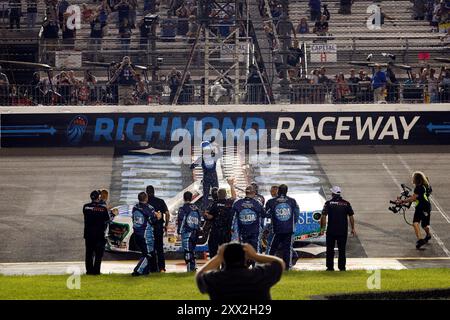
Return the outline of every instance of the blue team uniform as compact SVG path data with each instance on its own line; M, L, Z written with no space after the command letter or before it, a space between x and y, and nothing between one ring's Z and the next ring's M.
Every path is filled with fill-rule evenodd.
M140 274L147 274L155 267L156 259L154 249L154 231L153 227L156 223L157 219L154 208L150 205L146 203L138 203L133 207L132 212L133 227L136 244L142 252L142 256L134 270L135 273Z
M199 209L196 205L187 203L180 208L178 212L178 227L177 231L181 236L182 244L182 248L184 251L184 255L185 261L187 265L187 271L196 271L195 251L198 235L200 228L200 220L201 218Z
M264 209L261 203L254 199L246 197L238 200L233 204L233 233L232 240L238 241L251 244L255 250L258 250L258 241L261 230L262 220L265 215Z
M270 245L269 254L274 255L279 248L282 252L282 256L288 270L292 267L292 263L293 245L295 225L299 218L300 210L296 200L285 195L281 195L268 201L266 205L266 213L271 219L272 223L273 237Z
M191 170L201 164L203 175L202 183L203 189L203 197L202 201L203 209L204 211L208 206L208 200L209 194L211 189L219 186L217 173L216 171L217 161L215 161L221 157L218 154L217 157L213 151L211 154L206 154L198 158L191 166ZM205 149L212 148L210 142L206 141L202 143L202 148Z

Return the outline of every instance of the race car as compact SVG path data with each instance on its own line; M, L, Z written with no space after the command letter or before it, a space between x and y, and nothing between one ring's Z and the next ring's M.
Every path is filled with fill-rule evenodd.
M299 204L301 212L300 217L295 226L295 236L294 247L302 246L305 242L310 243L325 244L325 236L319 236L321 211L325 201L324 197L320 193L312 192L290 194ZM106 250L113 252L139 252L133 236L132 209L133 205L123 205L117 207L119 213L110 224L107 236ZM186 191L190 191L194 194L193 203L201 204L202 200L201 187L200 182L195 182L175 197L168 201L168 205L170 216L167 233L164 237L164 248L165 252L182 252L180 237L176 234L177 226L177 211L182 204L182 194ZM202 217L201 222L201 228L196 249L197 252L208 252L209 222ZM224 182L219 185L230 193L230 189L227 183Z

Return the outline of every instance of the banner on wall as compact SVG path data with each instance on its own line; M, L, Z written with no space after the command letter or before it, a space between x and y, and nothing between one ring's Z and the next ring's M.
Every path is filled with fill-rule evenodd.
M320 44L313 44L311 45L310 54L310 61L313 62L318 63L322 63L337 62L337 45L332 43L322 43Z
M48 114L1 114L1 147L31 146L36 147L138 145L146 142L156 148L166 148L175 146L180 140L177 129L182 129L193 139L200 123L200 134L210 128L218 129L224 136L237 130L245 131L252 129L256 131L265 130L279 142L279 147L300 149L304 147L326 145L421 145L450 144L450 112L422 112L400 111L396 112L276 112L254 113L239 112L227 113L107 113L70 113Z

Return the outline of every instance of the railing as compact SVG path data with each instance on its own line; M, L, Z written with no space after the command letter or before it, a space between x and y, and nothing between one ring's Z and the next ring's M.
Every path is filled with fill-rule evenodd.
M139 86L113 85L100 84L94 85L56 85L52 88L41 84L36 86L28 85L0 85L0 106L58 105L134 105L171 104L176 91L175 87L170 88L166 83L152 87L148 84ZM383 103L450 103L450 85L440 84L432 87L425 84L397 84L374 90L370 82L358 84L330 83L317 85L307 84L291 84L287 93L287 100L294 104L360 104ZM264 104L268 103L263 87L260 83L250 85L242 85L237 101L241 104ZM184 85L177 104L205 104L205 90L203 85L193 83ZM235 94L232 85L209 85L209 104L234 104ZM282 93L280 89L274 91L274 96L279 99Z

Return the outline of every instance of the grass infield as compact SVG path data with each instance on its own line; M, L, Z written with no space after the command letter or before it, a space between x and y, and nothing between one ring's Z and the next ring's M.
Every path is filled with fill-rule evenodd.
M134 277L118 274L95 276L81 276L80 289L68 289L66 283L69 276L0 276L0 299L48 299L52 300L65 299L159 299L176 300L207 299L208 295L201 295L196 288L193 274L182 273L180 274L155 274L145 277ZM310 271L304 272L292 271L284 274L281 280L271 291L273 299L286 300L308 299L312 296L345 293L376 291L367 289L367 280L372 275L365 271L330 272L320 271ZM381 291L394 291L439 288L450 288L450 268L442 268L440 269L382 270L381 271Z

